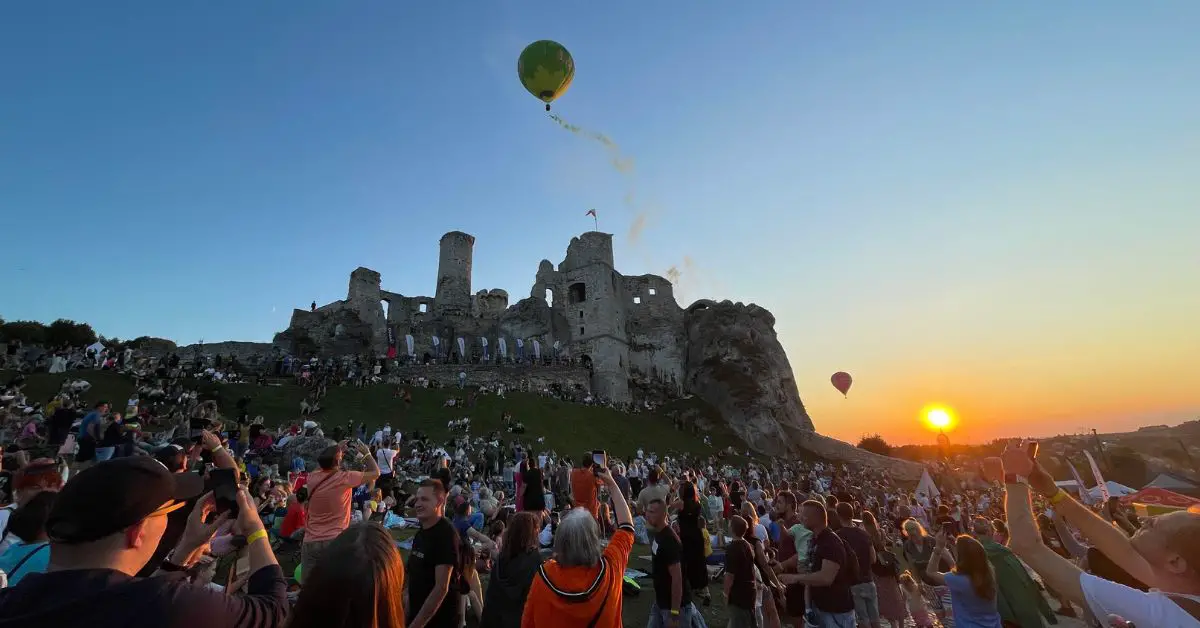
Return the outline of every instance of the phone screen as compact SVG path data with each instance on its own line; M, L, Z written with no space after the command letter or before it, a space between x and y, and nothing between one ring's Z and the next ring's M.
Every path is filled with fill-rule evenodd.
M232 469L213 469L209 474L209 479L215 502L217 513L229 512L231 516L236 517L238 513L237 494L238 489L236 471Z
M1030 458L1036 460L1039 446L1037 441L1032 441L1026 445L1027 449L1027 453Z
M607 456L605 452L597 450L592 452L592 458L594 466L603 467L607 467Z

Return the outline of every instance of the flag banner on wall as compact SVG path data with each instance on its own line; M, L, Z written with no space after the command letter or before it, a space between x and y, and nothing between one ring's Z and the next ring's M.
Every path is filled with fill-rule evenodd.
M533 340L533 344L534 358L539 361L541 357L541 344L537 339Z
M499 353L501 358L507 358L507 350L506 341L504 337L500 337L498 340L498 347Z
M391 326L386 326L387 342L388 345L386 355L388 359L394 359L397 354L396 341L394 328Z
M411 334L406 334L405 338L407 353L408 356L415 356L414 342L414 338Z
M486 361L490 358L488 346L489 348L488 339L485 337L481 337L480 339L483 351L483 360Z
M465 341L463 337L457 337L457 345L460 358L466 358L465 345Z

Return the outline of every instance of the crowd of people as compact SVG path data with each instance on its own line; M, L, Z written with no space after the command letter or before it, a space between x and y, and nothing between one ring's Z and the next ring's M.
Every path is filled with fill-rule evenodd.
M0 628L11 626L418 626L622 626L626 600L642 590L637 576L648 572L651 601L642 622L650 626L705 626L706 611L720 595L729 626L1047 626L1079 614L1091 626L1200 626L1200 514L1180 512L1142 520L1112 504L1091 508L1061 490L1023 446L1010 448L1002 458L933 465L934 484L915 487L880 470L833 463L654 450L560 454L537 436L507 430L475 435L466 421L445 441L389 424L372 430L311 415L274 428L250 417L246 403L221 410L181 379L140 377L136 396L118 408L67 378L62 391L42 405L24 397L22 376L11 377L0 394L7 415L0 485L0 562L7 588L0 592ZM34 414L42 419L35 439L23 438L25 421Z

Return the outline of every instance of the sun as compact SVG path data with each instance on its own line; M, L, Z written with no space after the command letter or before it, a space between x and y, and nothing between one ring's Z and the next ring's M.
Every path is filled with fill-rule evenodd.
M945 431L953 427L955 423L954 416L950 410L944 407L938 406L929 406L923 412L923 417L926 424L931 428L938 431Z

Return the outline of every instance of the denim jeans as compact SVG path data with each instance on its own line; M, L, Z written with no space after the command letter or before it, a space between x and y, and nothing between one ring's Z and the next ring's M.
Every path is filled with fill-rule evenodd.
M842 613L829 613L814 609L810 609L805 620L810 620L812 624L815 628L856 628L857 624L854 611Z
M694 604L690 603L680 608L679 624L680 628L708 628L702 615L698 609ZM651 608L649 620L647 624L647 628L665 628L671 625L670 621L671 617L669 611L660 609L655 602Z
M95 453L95 461L106 461L111 459L115 452L115 447L97 447Z
M858 623L862 625L880 622L880 617L877 588L875 582L868 582L852 585L851 590L855 607L854 612Z

